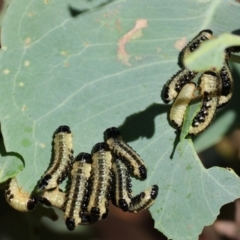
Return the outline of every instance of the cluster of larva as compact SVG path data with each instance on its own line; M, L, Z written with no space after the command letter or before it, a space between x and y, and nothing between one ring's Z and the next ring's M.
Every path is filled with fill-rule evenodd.
M60 126L56 131L54 137L54 158L51 165L41 179L38 185L38 196L33 197L28 194L23 195L17 185L16 178L12 179L6 191L6 198L11 206L20 211L28 211L33 209L38 201L48 206L54 206L64 211L64 217L66 225L69 230L74 230L77 225L86 225L95 223L106 218L108 214L108 204L110 199L118 207L125 211L136 213L149 208L154 202L158 194L158 186L154 185L148 189L135 196L132 196L132 188L130 174L142 180L147 179L147 170L143 161L137 153L127 144L123 141L118 129L114 127L107 129L104 133L105 141L95 144L91 153L80 153L74 159L72 147L72 134L68 126ZM66 177L70 178L66 191L64 193L58 186Z
M192 80L197 76L198 72L191 71L185 68L182 69L173 76L165 85L161 95L164 102L167 103L174 100L170 113L170 121L175 128L181 129L183 122L186 110L189 104L194 97L194 94L198 88L202 100L200 109L196 114L189 129L189 135L196 135L205 130L210 124L214 117L216 110L226 105L231 100L233 89L233 80L231 72L229 68L228 61L230 50L225 50L225 59L222 67L219 72L211 71L204 72L200 77L199 86L196 85ZM183 50L181 54L182 59L197 49L198 49L202 42L206 41L214 37L211 30L203 30L191 41L187 45Z

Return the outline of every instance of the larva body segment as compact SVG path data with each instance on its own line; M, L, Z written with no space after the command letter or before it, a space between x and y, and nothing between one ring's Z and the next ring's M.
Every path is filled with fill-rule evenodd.
M200 86L201 90L201 94L203 98L202 100L202 104L200 110L196 115L193 120L192 125L189 130L189 134L191 135L195 135L201 132L207 128L210 124L213 119L214 116L218 105L219 93L219 80L217 75L213 72L205 72L201 77L201 81Z
M120 157L122 160L127 166L129 170L133 175L142 180L145 180L147 177L147 170L145 165L143 161L139 155L126 143L122 140L122 137L118 129L114 127L110 128L108 128L104 133L104 138L113 154Z
M49 206L53 206L58 208L61 209L63 208L64 203L66 199L65 197L65 193L58 188L55 188L57 189L46 191L44 191L42 195L38 198L39 202L40 202L45 205Z
M165 85L162 91L162 100L166 103L168 103L177 97L178 93L180 92L184 85L188 83L193 80L197 73L192 71L187 70L189 69L184 69L179 71L165 84Z
M64 208L64 212L65 212L64 216L66 225L69 231L73 231L76 226L81 224L83 225L90 224L89 216L85 215L85 212L88 199L89 187L89 182L88 182L90 175L91 170L92 158L90 154L86 153L80 153L75 159L71 173L71 183L68 190L67 199Z
M113 162L112 167L114 182L114 192L113 199L112 199L114 204L119 207L124 211L128 211L129 205L130 205L132 196L131 195L132 190L131 189L132 185L131 184L131 179L127 169L125 165L120 158L116 157L114 157L114 161Z
M112 174L111 170L112 164L112 156L108 146L106 143L102 142L95 145L92 150L92 168L91 172L90 181L89 202L87 208L87 212L90 213L92 222L96 222L106 218L108 214L108 201L111 197L112 191Z
M5 198L9 205L15 209L22 212L27 212L34 209L37 203L37 199L35 197L31 197L29 193L25 192L19 187L17 183L16 178L12 178L8 184L5 190Z
M153 205L158 195L158 191L159 189L157 185L153 185L152 187L143 192L142 192L134 197L133 197L128 211L130 212L137 213L146 209L147 209Z
M212 38L213 34L213 32L211 30L207 29L206 30L202 30L199 34L190 41L183 50L182 52L183 56L183 58L191 53L197 49L198 49L202 42L203 42Z
M74 160L73 156L72 135L69 127L67 126L60 126L56 131L54 137L54 159L52 165L44 175L41 180L39 186L39 190L47 190L52 189L58 187L58 186L67 176L72 167L73 160Z
M184 86L175 100L171 108L169 117L171 122L173 126L177 128L181 128L186 110L192 98L194 91L196 87L196 84L192 82L185 84Z
M225 61L222 68L219 73L219 77L221 81L221 91L218 104L218 108L220 108L226 105L230 100L232 96L233 90L233 78L230 70L228 65L228 61L226 59Z

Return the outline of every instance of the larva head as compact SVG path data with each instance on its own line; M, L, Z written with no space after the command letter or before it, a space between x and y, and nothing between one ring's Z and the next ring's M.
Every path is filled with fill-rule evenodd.
M156 199L158 195L158 193L159 187L157 185L153 185L152 188L151 193L151 197L152 199Z
M106 151L110 151L108 146L105 142L102 142L95 144L92 150L92 154L96 153L97 152Z
M55 134L62 133L66 133L70 134L71 132L71 131L69 127L65 125L61 125L63 126L59 126L55 132Z
M73 231L75 228L75 222L73 218L66 218L65 223L69 231Z
M28 200L27 204L27 208L29 211L34 209L38 202L38 201L36 197L32 197Z
M147 170L145 166L143 165L142 164L139 168L140 176L141 180L145 180L147 177Z
M212 30L208 29L206 29L201 31L200 31L199 35L203 35L207 37L207 38L211 38L211 37L213 34Z
M121 135L119 131L116 127L112 127L107 129L106 129L104 133L104 140L106 141L111 138L118 139L122 139Z
M76 156L75 161L84 162L82 163L87 163L91 164L92 162L92 158L91 154L85 153L86 152L82 152L80 153Z

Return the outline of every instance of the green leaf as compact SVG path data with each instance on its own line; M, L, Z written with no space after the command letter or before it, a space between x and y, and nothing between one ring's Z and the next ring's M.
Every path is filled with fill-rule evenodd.
M176 240L183 239L196 239L204 226L213 223L222 205L240 197L239 181L236 175L224 169L214 168L207 170L203 168L190 141L185 140L174 152L176 134L167 121L167 117L170 107L161 104L160 93L163 85L179 68L177 64L179 54L178 45L184 38L190 40L202 29L211 28L216 35L239 28L238 16L240 8L240 4L235 1L195 1L151 0L147 2L142 0L110 1L31 1L24 0L12 2L8 9L2 25L2 47L0 55L0 68L1 78L0 99L1 103L0 114L2 132L7 153L12 152L20 154L24 160L25 169L17 175L18 184L23 190L31 192L50 164L53 133L59 125L69 125L74 135L74 144L75 156L80 152L89 152L95 143L103 141L103 131L107 128L113 126L119 127L125 140L143 157L148 168L148 179L144 182L133 180L135 193L143 190L153 184L159 184L159 195L151 211L155 220L155 226L169 238ZM6 156L0 160L7 161ZM239 66L235 69L239 74Z
M215 39L212 39L203 43L197 50L188 56L184 59L184 65L189 69L195 71L205 71L211 69L215 69L219 71L222 67L223 62L225 57L224 50L229 47L238 46L240 46L240 37L232 34L227 33L223 33Z

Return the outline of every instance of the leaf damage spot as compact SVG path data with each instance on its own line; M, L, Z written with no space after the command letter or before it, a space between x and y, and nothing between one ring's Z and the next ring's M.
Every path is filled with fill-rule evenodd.
M28 17L33 17L34 13L32 12L30 12L26 15L28 15Z
M2 50L5 51L7 50L7 46L2 46Z
M47 146L43 143L41 143L39 144L41 148L45 148Z
M4 75L8 75L10 72L10 70L8 69L4 69L3 72Z
M25 62L24 60L24 66L27 67L30 65L30 61L26 60Z
M21 110L23 111L21 112L25 112L27 109L26 105L23 105Z
M62 50L61 55L66 56L70 55L67 53L69 52L64 51L63 52Z
M31 43L32 39L29 37L27 38L26 38L24 42L25 42L25 46L27 46Z
M122 63L126 65L131 66L131 65L129 62L129 61L131 57L127 52L125 48L127 42L128 42L132 39L140 38L142 35L142 29L147 27L148 25L147 19L140 19L136 20L134 28L132 29L123 36L118 42L118 53L117 57Z
M179 39L175 42L174 46L177 50L181 51L186 45L187 43L187 39L185 38L180 38L182 39Z
M25 85L24 82L20 82L18 85L21 87L23 87Z

